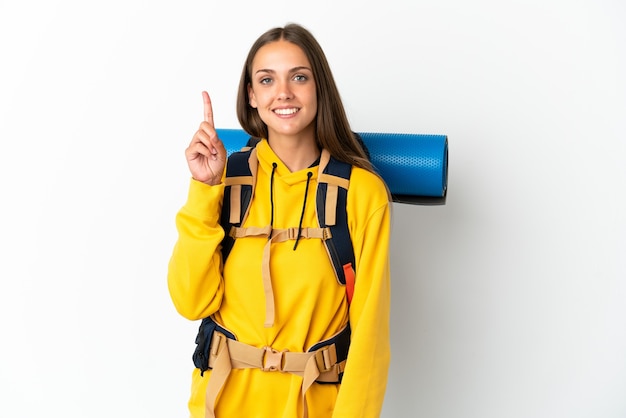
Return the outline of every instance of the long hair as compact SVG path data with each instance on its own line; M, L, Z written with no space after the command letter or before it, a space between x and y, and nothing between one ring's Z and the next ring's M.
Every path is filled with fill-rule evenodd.
M267 44L281 40L288 41L300 47L309 60L315 81L318 106L315 121L315 128L316 140L319 147L327 149L334 158L358 167L375 172L365 152L350 127L341 98L325 55L320 45L308 30L297 24L289 24L282 28L278 27L269 30L259 37L251 47L244 65L240 80L237 99L237 115L242 128L250 135L257 138L267 138L268 134L267 126L261 119L257 110L249 105L248 87L251 83L252 63L259 49Z

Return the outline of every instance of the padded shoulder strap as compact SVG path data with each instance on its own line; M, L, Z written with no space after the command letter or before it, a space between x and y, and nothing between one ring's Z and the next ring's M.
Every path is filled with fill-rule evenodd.
M355 273L356 267L353 247L348 227L347 210L347 194L349 186L352 166L331 157L327 150L323 150L320 162L316 200L316 211L320 228L328 228L331 235L324 240L325 245L339 283L346 286L346 292L350 303L354 289ZM256 155L256 149L253 148L231 154L227 161L224 196L221 215L221 222L225 235L222 245L223 258L225 261L234 244L234 238L231 234L232 226L241 227L246 219L254 191L258 161Z
M226 169L225 188L221 214L221 224L225 232L225 236L222 245L223 261L227 258L234 243L234 239L230 234L232 226L241 226L247 217L248 211L253 194L256 181L256 170L258 163L256 155L256 150L253 148L231 154L228 158Z
M352 165L334 159L327 151L323 150L320 162L316 204L319 225L322 228L329 227L332 236L324 241L339 282L345 285L349 303L351 300L354 287L355 269L356 271L354 252L348 226L347 211L347 197Z

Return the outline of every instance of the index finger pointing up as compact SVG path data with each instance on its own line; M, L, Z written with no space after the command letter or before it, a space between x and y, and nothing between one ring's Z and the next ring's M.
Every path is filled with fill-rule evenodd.
M204 121L208 122L212 126L214 125L213 116L212 106L210 98L208 92L204 91L202 93L204 105Z

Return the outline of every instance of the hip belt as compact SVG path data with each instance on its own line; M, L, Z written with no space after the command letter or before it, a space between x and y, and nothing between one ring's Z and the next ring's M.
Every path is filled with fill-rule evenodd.
M340 383L345 368L350 338L350 328L348 324L334 336L315 345L306 352L292 352L285 350L280 350L270 347L257 347L237 341L231 333L217 324L211 318L208 326L213 329L210 335L204 334L208 339L205 346L206 362L203 367L198 367L203 371L210 367L212 372L207 385L205 406L206 417L215 418L215 403L232 369L256 368L266 372L279 372L295 374L303 378L301 393L303 405L303 417L307 418L307 408L305 394L314 382L323 383ZM194 362L198 368L197 356L198 348L194 356Z

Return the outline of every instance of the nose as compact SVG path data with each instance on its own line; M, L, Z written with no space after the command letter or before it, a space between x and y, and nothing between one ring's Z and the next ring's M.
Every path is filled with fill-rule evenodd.
M293 93L292 92L288 81L284 81L277 83L277 94L278 98L283 100L292 98L293 97Z

